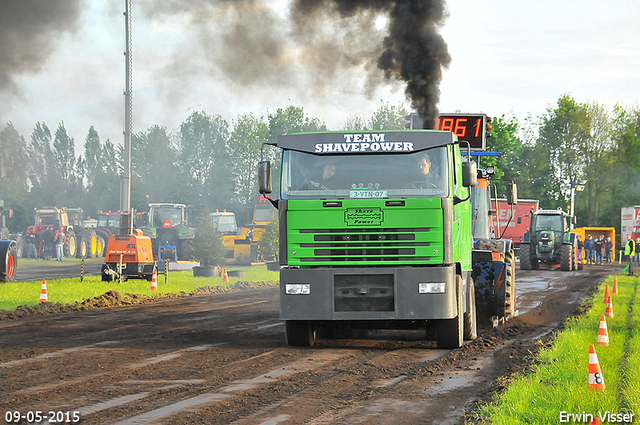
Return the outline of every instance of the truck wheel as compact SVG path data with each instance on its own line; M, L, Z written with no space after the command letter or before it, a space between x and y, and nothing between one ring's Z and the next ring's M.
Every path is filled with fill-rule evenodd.
M562 245L561 248L560 263L562 272L563 271L571 271L572 267L572 246L570 245Z
M316 336L316 332L312 323L308 321L288 320L285 322L286 332L286 341L289 346L306 347L311 347L315 342Z
M66 258L75 258L77 251L77 241L75 233L73 231L69 231L69 232L66 236L66 241L63 247L63 253Z
M95 231L89 230L90 231L83 232L81 236L82 236L82 241L86 244L87 248L86 257L83 258L95 258L97 255L97 246L96 235Z
M89 249L87 245L87 241L85 237L82 237L79 243L77 250L77 258L81 258L83 259L88 257L88 251Z
M18 257L17 254L17 245L15 241L11 240L0 240L0 281L7 282L15 281L15 275L17 268Z
M530 245L528 244L523 243L520 247L520 269L523 270L531 270L532 268L530 253Z
M96 256L99 257L105 257L105 252L106 244L104 239L99 235L97 235L96 238Z
M436 333L436 344L438 348L453 349L461 347L463 343L464 319L462 293L462 278L458 274L456 277L456 290L457 308L458 312L457 316L451 319L442 319L437 322Z
M464 329L463 340L475 340L477 337L477 318L476 311L475 290L475 286L472 278L471 280L469 290L469 299L470 301L467 307L467 312L464 313Z
M513 251L505 252L505 262L508 263L506 270L506 277L505 281L506 285L505 292L505 303L504 314L505 318L513 317L515 313L516 309L515 286L515 268L514 255Z

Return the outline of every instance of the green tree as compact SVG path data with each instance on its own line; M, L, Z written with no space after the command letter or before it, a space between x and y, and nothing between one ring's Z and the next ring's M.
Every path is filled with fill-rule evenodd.
M118 152L111 141L107 139L102 146L101 161L103 165L103 169L97 177L94 185L91 189L91 193L95 204L90 210L85 210L88 214L92 215L96 213L100 210L116 210L119 208L120 186L120 176L123 172L122 161L120 161ZM139 210L139 206L135 205L135 209ZM146 210L146 203L143 209L141 210Z
M585 105L577 103L570 95L566 94L559 98L556 108L548 108L546 114L541 118L540 137L538 142L546 149L551 172L548 176L547 183L548 190L554 202L547 208L566 207L567 203L566 195L562 194L561 186L566 182L583 180L585 163L583 148L588 142L589 136L589 128L588 111Z
M252 114L241 114L233 121L233 130L230 137L228 148L230 159L232 166L230 171L234 184L234 194L235 200L240 206L247 207L253 205L252 199L257 193L257 164L260 159L260 151L262 144L268 141L269 135L269 127L265 122L263 117Z
M102 176L104 169L102 154L102 147L99 135L93 126L91 126L85 139L84 148L84 164L85 166L84 173L86 177L86 182L88 187L93 187L97 183L97 178Z
M303 108L291 105L285 108L278 108L275 113L268 115L269 135L268 141L276 144L278 136L300 132L326 131L327 127L320 119L312 117L305 113ZM279 191L280 167L281 152L279 150L266 146L263 152L263 159L271 161L272 166L273 188L276 193Z
M501 117L493 118L490 124L491 128L488 132L487 143L487 151L500 153L500 157L486 157L481 160L483 166L496 166L496 174L492 182L496 184L499 196L506 197L506 191L507 183L511 181L518 182L518 177L521 173L522 166L521 162L524 149L523 142L518 135L519 131L519 125L517 119L513 116L502 115Z
M604 224L602 210L612 200L608 197L614 185L611 174L606 171L608 162L614 146L611 117L605 107L595 102L591 102L583 105L586 111L588 134L586 138L580 140L578 160L582 167L581 172L576 174L576 181L586 180L586 197L578 196L577 199L583 201L577 203L577 210L586 211L586 216L581 214L586 220L586 224L591 226L597 223Z
M381 106L374 112L371 118L369 128L373 130L384 130L405 129L406 117L408 114L407 110L402 105L394 106L391 105L387 102L382 102Z
M368 130L370 129L366 119L359 113L354 113L349 115L344 123L342 124L340 129L343 131L353 131Z
M213 203L230 198L230 183L227 144L229 137L228 123L219 115L211 116L206 113L195 111L180 126L178 142L180 181L191 203L199 208L204 207L213 208Z
M8 122L6 126L0 134L0 174L0 199L5 200L5 208L14 210L14 213L22 210L23 214L16 214L8 220L7 225L12 232L22 231L32 217L25 213L23 206L27 201L28 175L28 160L27 147L24 138L20 135L11 122Z
M68 181L74 177L74 171L76 162L74 140L68 135L63 121L61 122L58 127L55 133L55 137L53 143L53 154L55 161L54 166L59 175L64 181Z
M5 184L9 184L18 189L22 189L26 187L28 174L28 159L27 146L24 138L20 135L11 122L8 122L4 130L0 134L0 152L3 152L0 156L0 176Z
M226 249L222 243L222 235L214 226L211 219L211 211L205 207L199 217L196 232L196 236L193 242L194 253L194 257L200 261L200 265L204 267L206 266L225 265L225 260Z
M45 123L38 122L32 132L30 144L27 149L29 158L29 171L30 181L33 187L32 192L43 188L51 176L54 171L52 157L53 157L51 147L52 138L50 130ZM43 195L46 190L41 192L37 195Z
M278 108L274 114L268 114L269 138L269 142L276 143L278 136L290 134L298 132L323 131L327 130L326 126L320 119L311 117L305 113L303 108L291 105L285 108Z
M613 112L612 125L612 136L615 142L611 153L607 158L605 173L611 177L613 181L609 193L611 198L602 214L606 217L615 217L615 225L619 227L620 213L620 207L636 205L640 196L640 106L636 105L628 110L616 104Z
M179 190L176 178L176 160L177 152L172 146L166 127L155 125L144 131L132 135L131 148L132 192L131 198L133 207L138 210L146 211L148 202L168 201L181 202L186 200L173 200Z

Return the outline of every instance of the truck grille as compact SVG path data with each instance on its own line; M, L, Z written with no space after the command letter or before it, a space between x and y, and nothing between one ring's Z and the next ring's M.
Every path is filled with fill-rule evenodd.
M438 243L427 241L432 230L428 228L377 228L373 229L305 229L298 230L304 240L310 241L299 243L300 251L303 255L296 259L302 263L330 263L334 264L342 262L346 263L361 262L425 262L431 260L434 252L433 245Z

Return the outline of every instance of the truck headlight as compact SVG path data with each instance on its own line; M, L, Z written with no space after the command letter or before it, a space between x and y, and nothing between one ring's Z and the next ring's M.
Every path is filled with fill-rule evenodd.
M288 295L306 295L310 294L310 284L286 284L285 287L285 293Z
M433 283L419 283L419 294L430 294L445 293L446 283L444 282L437 282Z

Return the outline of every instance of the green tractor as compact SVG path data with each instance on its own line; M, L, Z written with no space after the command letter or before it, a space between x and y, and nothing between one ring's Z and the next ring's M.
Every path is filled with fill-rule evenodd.
M574 218L561 210L538 210L532 214L529 231L524 234L520 249L520 270L537 270L542 265L552 268L559 265L562 271L571 271L579 269L577 238L575 233L570 232L570 224L574 222Z
M154 255L158 261L167 260L193 260L193 240L195 237L195 228L188 226L188 218L187 207L185 204L163 203L149 203L149 209L148 224L140 227L144 235L151 237Z

